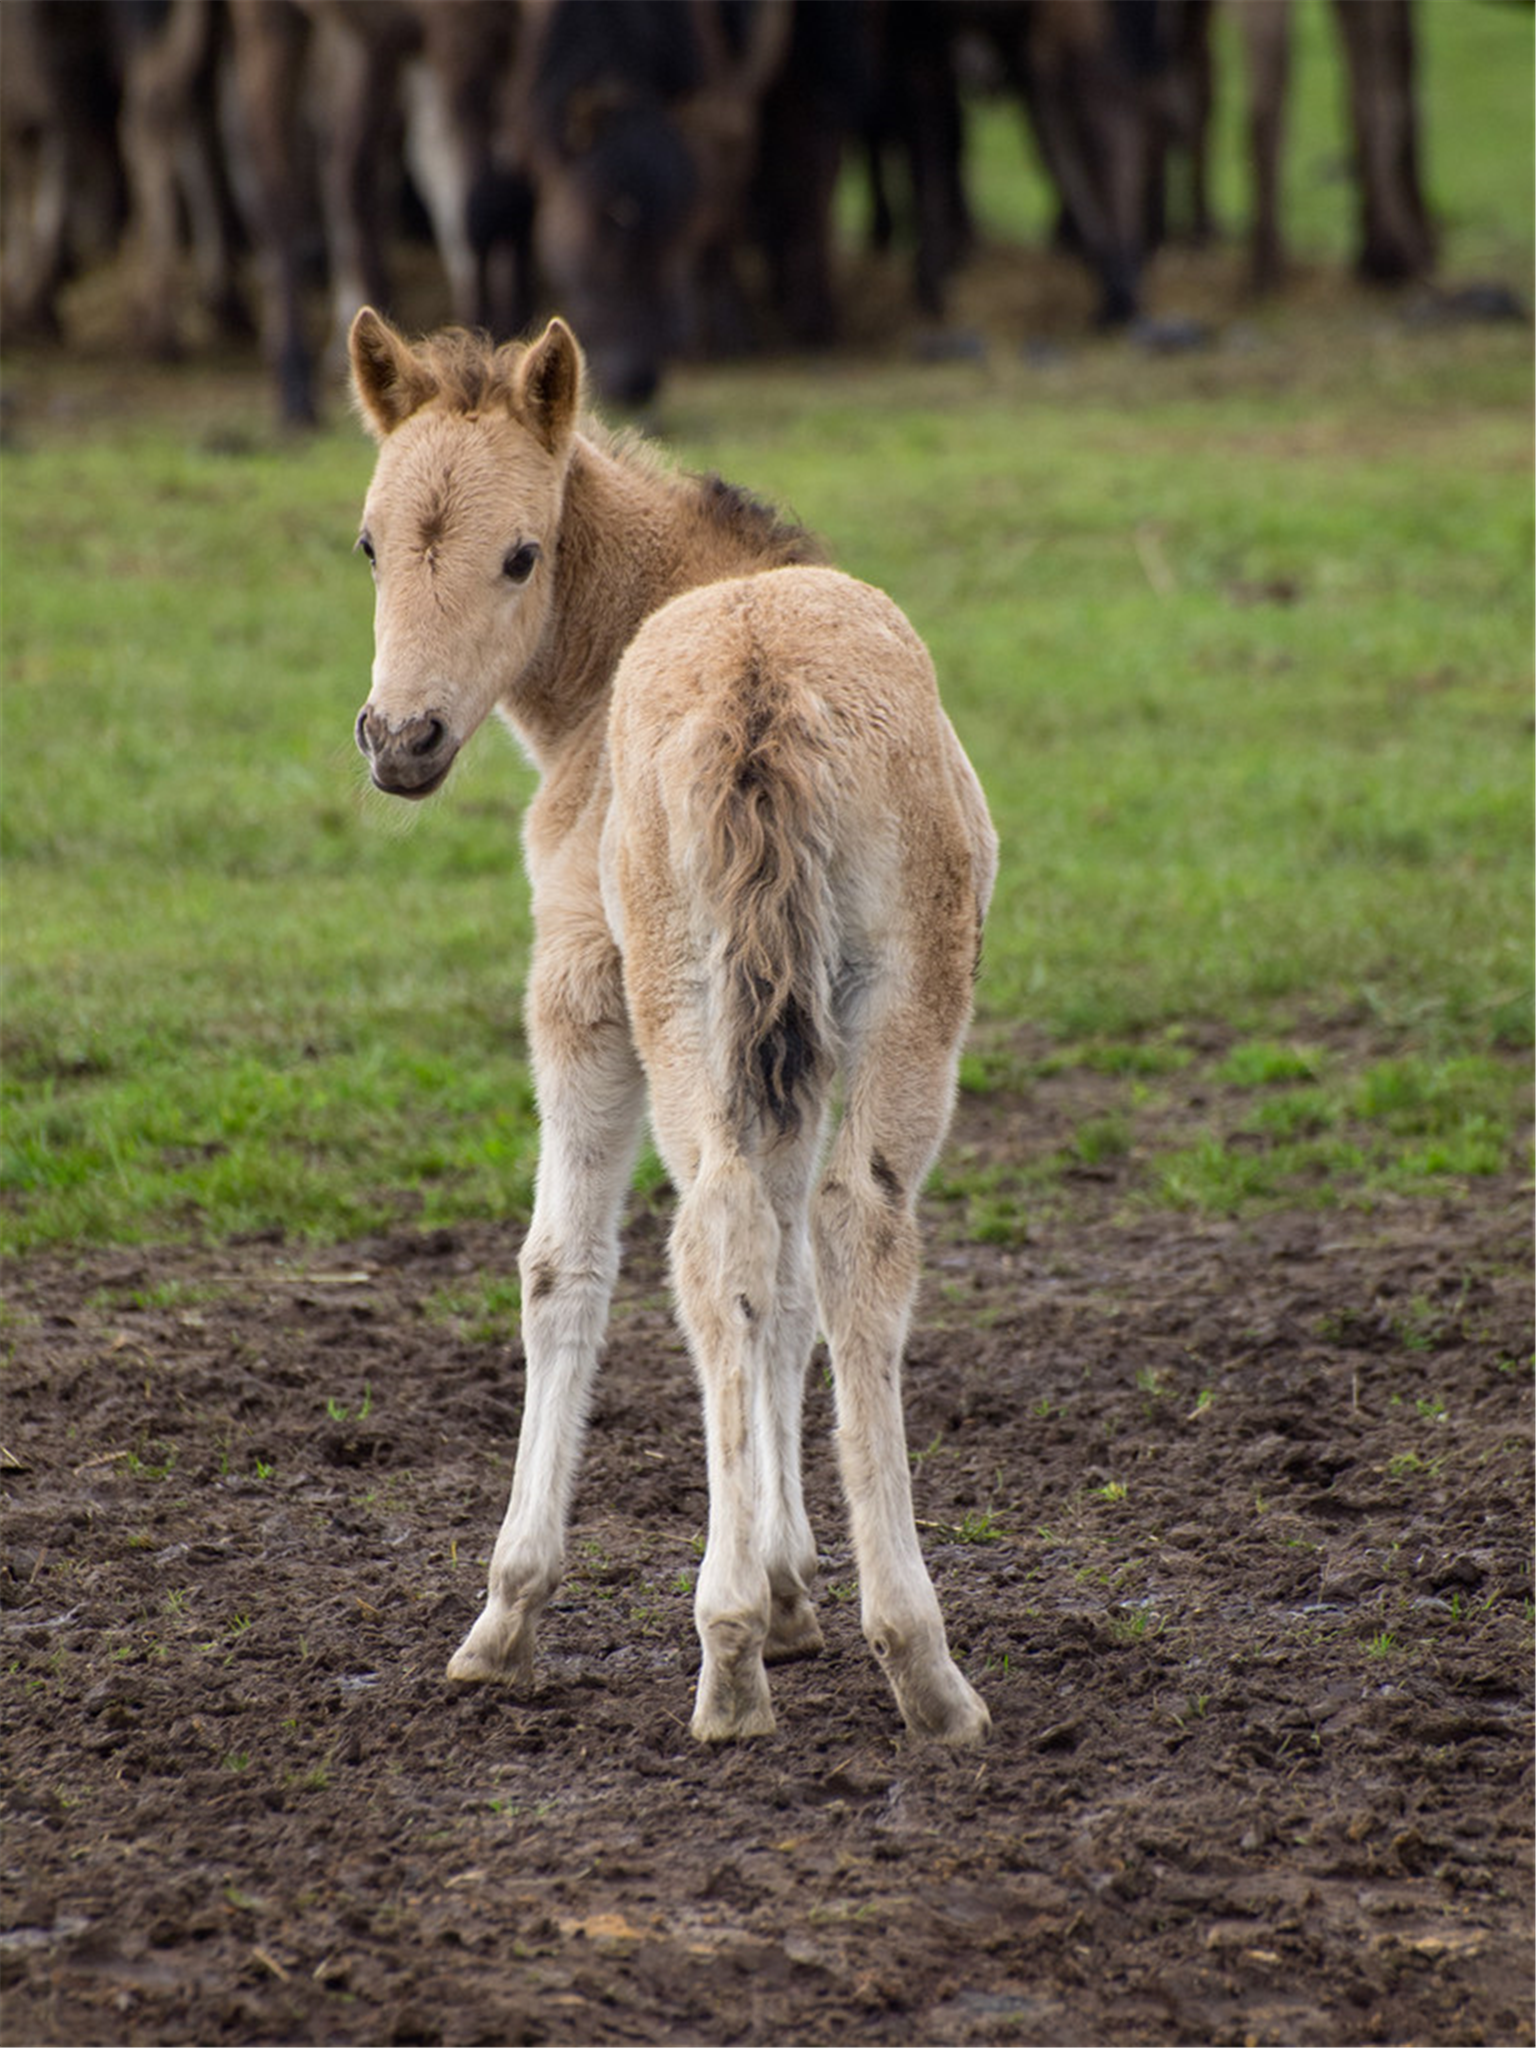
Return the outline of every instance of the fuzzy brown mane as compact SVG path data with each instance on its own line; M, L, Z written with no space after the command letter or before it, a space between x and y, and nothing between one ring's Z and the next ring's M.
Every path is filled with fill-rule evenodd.
M813 534L799 524L782 518L776 509L715 474L691 478L700 506L710 523L772 566L823 565L828 561L827 552Z

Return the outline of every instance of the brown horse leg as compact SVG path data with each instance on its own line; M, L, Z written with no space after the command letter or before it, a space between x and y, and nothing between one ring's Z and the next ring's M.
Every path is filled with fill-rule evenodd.
M1359 192L1360 240L1357 268L1367 278L1394 283L1422 276L1433 267L1433 243L1419 178L1413 20L1409 0L1336 0L1335 13L1346 60Z

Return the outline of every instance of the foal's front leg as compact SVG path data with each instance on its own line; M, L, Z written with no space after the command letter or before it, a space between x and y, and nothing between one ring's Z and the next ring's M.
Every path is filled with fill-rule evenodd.
M624 1022L573 1020L540 1003L537 969L530 993L530 1017L541 1118L541 1140L534 1218L520 1257L526 1379L524 1409L510 1501L491 1559L487 1605L447 1667L453 1680L532 1682L536 1624L562 1573L567 1519L592 1385L618 1265L618 1222L636 1156L644 1097L643 1077Z

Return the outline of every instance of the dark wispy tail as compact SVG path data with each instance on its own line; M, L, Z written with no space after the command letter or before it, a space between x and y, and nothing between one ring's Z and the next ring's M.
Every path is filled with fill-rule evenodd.
M755 674L747 677L726 715L712 722L699 756L694 805L696 876L715 926L710 965L716 1071L734 1122L743 1127L767 1119L787 1134L799 1129L805 1085L829 1069L834 1055L830 992L836 933L830 886L829 769L817 711L791 688Z

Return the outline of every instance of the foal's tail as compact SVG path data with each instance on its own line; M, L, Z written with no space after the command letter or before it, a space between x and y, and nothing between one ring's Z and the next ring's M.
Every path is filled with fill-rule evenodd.
M831 767L816 708L788 686L776 686L758 673L748 678L724 715L713 719L696 764L694 819L702 885L715 928L709 970L719 1076L733 1124L742 1127L770 1120L786 1135L800 1128L804 1087L829 1070L836 1055L831 993L837 931L831 884Z

